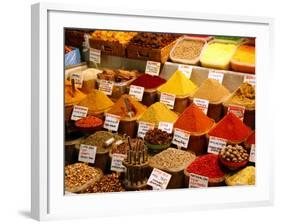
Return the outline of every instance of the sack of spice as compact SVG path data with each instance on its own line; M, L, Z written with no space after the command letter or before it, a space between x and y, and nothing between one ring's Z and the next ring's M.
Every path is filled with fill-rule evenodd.
M171 148L169 148L157 154L150 158L149 163L149 165L152 169L155 168L159 169L172 175L172 176L168 185L167 188L171 189L174 188L179 188L183 187L184 181L184 175L183 170L188 166L195 160L196 156L192 153L188 151L184 151L179 149Z

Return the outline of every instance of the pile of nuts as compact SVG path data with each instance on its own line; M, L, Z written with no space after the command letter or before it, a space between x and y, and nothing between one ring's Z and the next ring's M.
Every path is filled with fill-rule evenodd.
M93 193L112 192L120 192L125 191L117 175L118 174L112 173L114 174L109 174L104 176L97 182L85 189L86 190L81 191L81 193Z
M156 128L157 129L153 129L146 132L144 139L147 142L151 144L158 145L165 145L171 143L172 139L172 134L170 134L166 132Z
M231 162L242 162L246 160L248 160L249 155L246 150L242 146L235 144L237 145L228 145L221 150L220 153L221 158L226 161Z
M65 167L65 187L67 191L71 192L75 192L79 191L82 186L90 182L94 182L99 180L103 174L102 171L96 168L87 165L83 163L74 163L76 164L72 164Z
M183 59L191 60L199 57L202 49L204 45L204 42L199 40L183 40L176 46L172 53L172 56L176 58Z

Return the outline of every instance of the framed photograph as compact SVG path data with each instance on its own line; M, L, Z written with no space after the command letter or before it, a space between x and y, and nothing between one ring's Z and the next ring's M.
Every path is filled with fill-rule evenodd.
M273 147L270 132L271 127L266 118L272 113L268 104L270 97L268 90L272 84L267 75L272 74L273 20L269 18L194 13L116 9L97 9L96 7L39 3L32 6L32 192L31 205L32 217L39 220L125 215L141 213L186 211L193 209L205 209L269 205L273 204Z

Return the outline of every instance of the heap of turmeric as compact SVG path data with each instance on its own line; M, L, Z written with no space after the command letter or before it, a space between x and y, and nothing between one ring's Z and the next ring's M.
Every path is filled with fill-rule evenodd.
M65 105L68 106L75 105L77 104L87 96L78 89L76 87L72 88L71 82L67 80L65 82Z

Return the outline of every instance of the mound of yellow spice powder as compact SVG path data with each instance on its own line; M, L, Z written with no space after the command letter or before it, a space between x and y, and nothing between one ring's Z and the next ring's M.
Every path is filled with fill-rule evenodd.
M65 83L65 105L67 106L74 105L78 103L86 97L86 95L78 89L75 86L75 91L73 95L72 91L72 87L70 81L66 80Z
M181 72L182 71L177 70L166 83L160 86L157 90L162 93L167 93L174 94L177 96L187 96L192 94L197 88L197 86Z
M243 45L239 47L238 48L234 55L232 59L236 61L253 65L255 64L255 48L256 47L247 45Z

